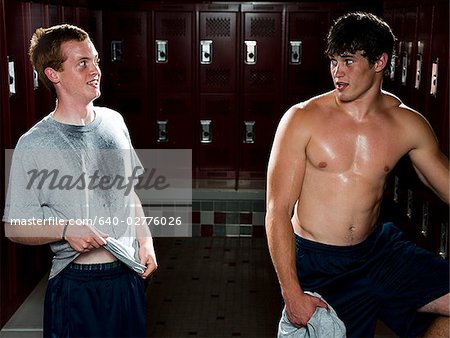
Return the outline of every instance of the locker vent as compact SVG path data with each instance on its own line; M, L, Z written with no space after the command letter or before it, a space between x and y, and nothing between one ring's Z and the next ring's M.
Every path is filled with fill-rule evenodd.
M251 70L250 73L249 81L249 85L257 87L262 86L269 86L273 84L274 80L273 72L269 70Z
M209 69L207 70L206 71L206 83L207 85L216 86L228 86L230 81L230 71L227 69Z
M273 18L265 17L267 18L262 17L264 18L252 18L251 21L251 27L250 36L253 37L260 37L264 38L273 37L275 36L276 30L275 20Z
M183 18L176 18L172 19L166 18L161 20L162 28L162 34L163 36L174 37L184 37L186 34L186 20Z
M230 18L207 18L206 21L206 36L209 37L230 37L231 33L231 22Z

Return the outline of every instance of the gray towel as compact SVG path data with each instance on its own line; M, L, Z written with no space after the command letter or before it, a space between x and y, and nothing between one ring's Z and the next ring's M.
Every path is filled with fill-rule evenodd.
M318 307L308 322L306 327L297 328L289 321L284 307L278 328L278 338L346 338L346 329L344 324L338 317L334 309L328 304L328 310L324 308ZM322 297L317 293L305 292L310 295L319 298L324 301Z

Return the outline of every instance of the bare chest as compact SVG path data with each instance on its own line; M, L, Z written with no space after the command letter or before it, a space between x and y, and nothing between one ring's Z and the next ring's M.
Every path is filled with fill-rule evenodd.
M395 165L401 155L401 146L395 142L395 136L388 130L361 128L338 126L335 128L325 127L313 134L306 150L309 164L315 168L326 172L339 173L351 173L376 177L387 175Z

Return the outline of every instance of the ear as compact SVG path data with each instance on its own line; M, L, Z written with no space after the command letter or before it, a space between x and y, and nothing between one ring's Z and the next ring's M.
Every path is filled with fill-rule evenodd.
M59 75L57 71L50 67L46 67L48 68L45 68L44 72L48 79L54 84L59 83Z
M375 63L374 68L376 72L380 72L384 70L386 68L387 64L388 57L387 53L383 53Z

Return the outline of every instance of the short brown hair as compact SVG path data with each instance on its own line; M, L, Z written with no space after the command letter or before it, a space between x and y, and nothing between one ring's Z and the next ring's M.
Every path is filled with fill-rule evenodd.
M66 56L62 55L61 50L62 43L68 41L83 41L90 38L89 37L88 33L82 29L76 26L65 24L44 28L37 28L30 41L29 54L31 63L37 72L40 80L44 83L44 85L54 93L54 87L52 82L47 77L44 72L44 71L48 66L58 71L62 69L62 63L66 60Z

